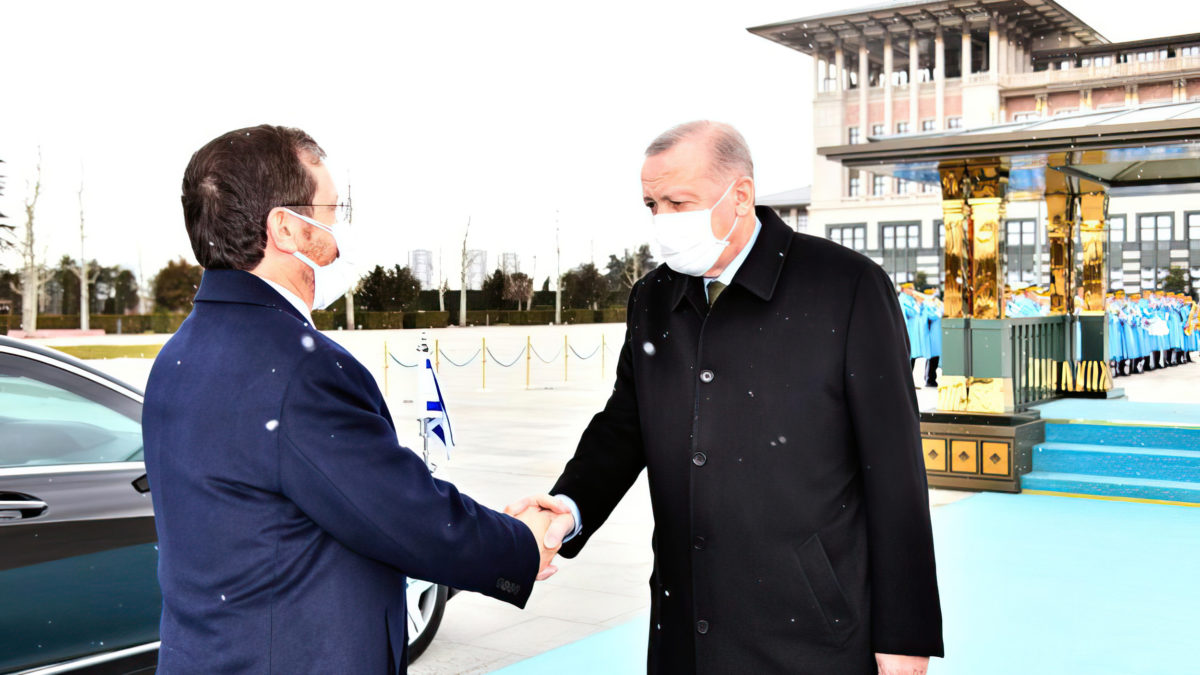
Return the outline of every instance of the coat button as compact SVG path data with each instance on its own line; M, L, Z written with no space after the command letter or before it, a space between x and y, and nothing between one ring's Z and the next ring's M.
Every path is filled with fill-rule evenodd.
M707 460L706 455L702 452L698 452L694 454L692 460L694 465L698 467L704 466Z
M699 620L696 625L698 633L702 634L706 634L709 629L709 623L705 620Z
M697 550L704 550L706 543L704 537L698 536L694 538L693 546Z
M714 372L706 369L701 371L699 376L702 383L710 383L714 380L715 376Z

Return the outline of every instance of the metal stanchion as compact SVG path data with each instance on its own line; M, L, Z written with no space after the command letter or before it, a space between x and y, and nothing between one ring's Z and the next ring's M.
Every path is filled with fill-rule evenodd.
M481 359L482 357L482 388L486 390L486 369L487 357L486 338L482 338Z
M564 346L563 350L564 366L564 382L568 382L568 363L569 359L568 352L569 349L568 336L564 335Z
M532 353L531 336L527 336L526 357L526 389L530 389L531 379L531 365Z
M385 386L384 389L385 397L389 396L388 374L389 368L389 352L386 339L384 342L384 382Z

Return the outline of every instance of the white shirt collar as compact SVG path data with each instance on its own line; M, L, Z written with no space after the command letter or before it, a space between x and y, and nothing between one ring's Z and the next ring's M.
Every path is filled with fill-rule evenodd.
M295 307L300 314L304 317L310 326L313 324L310 308L297 296L289 290L277 283L262 277L258 277L270 286L286 300Z
M745 246L717 278L705 278L705 289L712 281L718 281L728 286L731 282L747 257L754 244L761 230L761 222L756 216L755 221L755 229Z

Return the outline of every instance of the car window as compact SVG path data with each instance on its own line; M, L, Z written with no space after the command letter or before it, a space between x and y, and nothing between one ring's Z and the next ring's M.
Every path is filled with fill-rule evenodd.
M0 467L136 461L141 459L140 406L132 399L90 379L40 361L4 354L0 362Z

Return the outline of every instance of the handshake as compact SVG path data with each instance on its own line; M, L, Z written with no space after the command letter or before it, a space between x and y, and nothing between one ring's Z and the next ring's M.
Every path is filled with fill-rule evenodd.
M539 582L547 579L557 572L557 568L551 563L558 553L565 537L574 531L576 526L575 520L569 508L553 496L547 495L535 495L518 500L505 507L503 512L518 519L530 528L538 542L540 557L539 573L536 578Z

